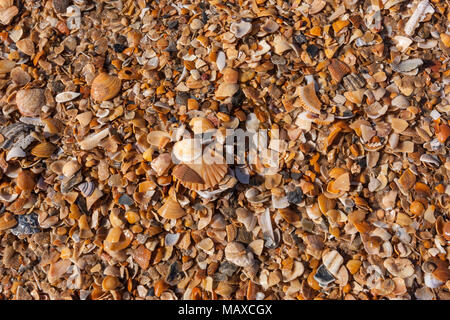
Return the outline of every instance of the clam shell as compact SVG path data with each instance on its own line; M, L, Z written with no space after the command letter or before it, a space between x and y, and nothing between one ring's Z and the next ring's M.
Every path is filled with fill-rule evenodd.
M177 219L182 217L187 214L186 213L184 209L180 206L178 202L169 197L161 208L158 209L158 214L162 217L168 219Z
M201 142L197 139L185 139L175 143L172 151L172 155L177 159L182 162L186 163L190 163L199 158L202 154Z
M303 107L304 109L308 111L316 114L320 114L321 104L320 100L317 97L315 91L315 85L312 81L310 84L298 88L296 93L298 97L294 103L294 105Z
M20 67L16 67L12 70L11 71L10 76L12 80L15 84L19 86L23 86L29 82L30 82L31 78L31 76L25 71ZM1 69L0 72L1 74Z
M71 160L64 164L62 171L63 175L70 178L71 177L78 171L81 167L77 160Z
M22 190L29 191L33 190L36 183L35 178L33 173L27 170L21 170L18 174L16 182L18 187Z
M91 96L93 100L98 101L102 101L109 100L113 98L120 92L121 88L121 80L114 76L110 75L106 73L101 73L93 80L91 88Z
M56 148L52 143L48 142L42 142L37 145L31 150L31 154L37 157L42 158L47 158L51 156L55 150Z
M238 82L239 73L235 70L230 68L225 68L223 71L223 78L225 83L234 84Z
M55 97L55 101L59 103L63 103L66 102L71 101L80 96L82 94L75 92L68 91L66 92L62 92L56 95Z
M333 250L326 253L322 256L322 260L324 265L329 272L334 276L336 276L344 260L342 256L340 255L338 251L334 250Z
M44 105L46 101L43 89L24 89L18 91L16 95L16 101L17 107L20 113L24 116L35 117L40 115L41 110Z

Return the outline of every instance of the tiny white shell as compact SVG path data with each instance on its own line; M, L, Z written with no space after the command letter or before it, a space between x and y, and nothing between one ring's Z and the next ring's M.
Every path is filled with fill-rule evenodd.
M66 92L62 92L56 95L55 97L55 101L59 103L62 103L67 102L73 100L79 96L80 96L80 93L68 91Z

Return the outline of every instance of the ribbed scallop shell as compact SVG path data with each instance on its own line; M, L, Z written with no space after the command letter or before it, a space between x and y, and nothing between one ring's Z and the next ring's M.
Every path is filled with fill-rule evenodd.
M121 81L119 78L110 75L106 73L101 73L93 80L91 88L91 97L96 101L105 101L113 98L120 92L121 88Z
M300 87L298 90L298 97L295 103L296 105L300 105L302 107L306 110L313 113L320 114L321 103L317 96L316 96L314 84L313 82L305 86Z
M175 167L172 173L174 177L180 181L182 185L189 189L194 190L202 190L214 188L224 177L228 170L228 165L223 161L216 161L212 163L207 162L203 158L201 163L183 163Z

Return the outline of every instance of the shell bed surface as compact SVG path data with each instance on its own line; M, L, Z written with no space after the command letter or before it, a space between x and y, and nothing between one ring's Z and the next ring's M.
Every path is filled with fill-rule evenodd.
M399 0L211 1L81 0L17 1L3 0L0 11L0 300L48 299L117 300L173 300L178 299L271 300L450 300L450 67L449 1L429 0ZM224 144L227 129L269 130L266 147L254 163L209 164L187 146L193 135L218 131L209 143ZM268 151L276 151L279 166L267 172Z

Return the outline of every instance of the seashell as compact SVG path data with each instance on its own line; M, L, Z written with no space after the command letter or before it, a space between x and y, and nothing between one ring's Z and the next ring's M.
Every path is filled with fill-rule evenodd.
M362 103L364 96L364 92L365 91L362 89L357 90L344 92L344 97L345 95L346 99L353 103L360 104Z
M393 275L397 277L404 278L402 279L409 277L414 274L414 267L410 260L409 260L405 258L389 258L385 260L383 264L386 269Z
M235 70L230 68L225 68L223 71L223 78L225 83L234 84L238 82L239 75L238 71Z
M91 87L91 96L93 100L98 101L104 101L109 100L113 98L120 92L121 88L121 81L119 78L110 75L106 73L100 73L93 81Z
M405 25L404 30L405 34L409 36L413 35L415 30L417 27L420 21L425 18L425 16L429 13L431 14L435 12L434 8L431 5L428 0L422 0L417 6L415 10Z
M401 133L407 129L408 127L408 122L402 119L396 118L391 118L390 121L392 128L393 129L395 133Z
M186 214L185 210L181 207L177 201L169 197L170 198L167 198L163 206L157 211L160 216L167 219L177 219L182 217Z
M189 123L189 124L194 134L199 134L207 132L215 129L214 125L207 118L201 117L193 117Z
M83 150L90 150L98 146L99 146L100 142L109 135L110 132L108 127L96 133L94 133L90 135L86 138L83 141L79 142L80 148Z
M426 286L430 288L435 289L441 286L441 285L445 283L436 278L433 274L429 273L425 273L424 276L424 282Z
M17 107L20 113L24 116L35 117L40 115L41 110L44 105L46 101L45 98L43 89L24 89L18 91L16 95L16 101Z
M232 263L238 266L243 267L250 267L254 262L253 252L247 251L245 247L241 243L233 241L233 242L228 243L226 247L225 248L225 258Z
M402 36L395 36L393 39L396 45L397 49L401 52L405 52L410 46L412 42L412 41L410 38Z
M0 23L2 23L4 25L9 25L13 18L17 15L19 11L17 7L15 6L11 6L0 10Z
M165 237L165 245L168 246L174 246L178 241L180 237L180 233L174 233L176 234L168 233Z
M26 170L21 170L18 174L16 181L18 187L22 190L29 191L33 190L36 184L35 178L34 174L30 171Z
M305 269L303 264L302 263L298 261L294 261L292 268L293 269L283 269L281 270L283 279L283 282L288 282L298 278L303 274Z
M76 98L82 94L76 92L66 91L68 92L63 92L56 95L55 97L55 101L59 103L62 103L74 100Z
M219 51L217 55L216 62L217 67L220 72L225 68L226 64L226 57L224 52L223 51Z
M52 144L53 143L47 142L43 142L41 143L40 143L33 148L32 147L31 154L33 155L40 158L47 158L51 156L57 147Z
M210 255L214 253L214 242L209 238L204 238L198 243L197 243L196 247L201 250Z
M14 61L8 60L0 60L0 74L4 74L9 73L13 70L16 64Z
M151 165L152 169L156 172L157 176L162 176L166 174L169 169L172 165L171 156L169 153L162 153L156 158L152 160Z
M81 167L77 160L73 159L65 163L63 167L62 166L62 171L63 175L69 178L73 176Z
M95 202L103 196L103 192L96 188L95 188L93 192L88 196L86 198L86 204L87 210L90 210L91 208L95 203Z
M393 100L392 98L391 104L392 106L401 108L405 108L409 106L410 104L408 100L405 96L401 95L397 95Z
M392 65L392 69L397 72L406 73L411 71L423 64L423 60L418 58L414 59L411 59L405 60L401 62L398 64L394 64Z
M218 99L222 99L230 97L234 95L239 89L239 85L235 83L228 83L224 82L220 84L215 92L215 97Z
M79 235L80 239L88 239L94 236L93 232L91 230L87 221L87 216L88 215L84 214L78 219L78 224L80 231L79 230Z
M171 137L169 133L162 131L152 131L148 133L147 137L147 141L150 145L155 146L159 148L164 148L167 143L171 141Z
M344 260L342 256L335 249L324 254L322 257L323 264L330 273L334 276L336 276Z
M35 54L35 47L33 42L30 38L26 38L18 41L16 43L17 48L22 52L27 55L32 56Z
M69 269L72 263L71 260L67 259L62 259L58 261L50 264L50 267L47 273L47 275L49 283L53 284L65 274Z
M313 15L319 13L326 5L326 1L322 0L314 0L310 6L309 10L309 14Z
M420 161L427 163L432 164L437 167L438 167L442 164L441 163L438 157L434 155L426 154L422 154L420 158Z
M15 68L11 70L10 76L12 81L17 85L19 86L23 86L29 82L30 82L31 78L31 76L25 71L20 67L15 67ZM1 70L0 71L1 74Z
M262 232L266 247L272 249L278 246L277 240L275 236L271 220L270 212L268 208L266 208L266 209L262 214L258 216L258 222Z
M258 57L264 55L270 51L271 50L271 46L265 41L267 40L263 40L258 43L258 48L260 47L261 49L255 52L254 51L253 57Z
M93 182L82 182L84 183L80 183L77 187L85 198L91 196L95 189L95 183Z
M315 91L315 87L314 83L310 83L310 84L300 87L297 89L296 94L298 97L294 103L295 106L300 106L304 108L304 109L308 111L316 114L320 114L321 104L320 100L317 97Z
M0 218L0 231L3 231L12 228L16 226L18 222L17 221L13 214L9 213L11 212L7 212L1 217Z
M90 111L86 111L86 112L79 114L75 117L78 122L79 122L81 126L85 126L89 125L90 122L92 118L92 112Z
M447 125L443 123L438 126L438 130L436 130L436 134L437 138L441 143L445 143L448 138L450 135L450 126Z
M292 49L292 44L289 43L283 36L277 35L276 35L273 40L273 44L275 53L278 55L282 55L282 53L288 50Z
M108 117L110 113L110 110L108 109L99 109L95 115L96 115L96 117L100 118L100 119Z
M253 213L244 208L238 208L237 210L236 208L236 213L238 221L243 224L248 232L251 232L255 227L257 222L257 218L255 217Z
M241 38L248 34L251 30L252 28L252 24L249 22L243 21L238 22L233 22L230 26L230 32L232 32L236 38Z
M187 163L191 163L197 159L202 156L202 149L200 141L197 139L183 139L183 140L176 142L173 147L172 154L175 158L182 162Z
M113 276L107 276L103 279L102 284L102 289L105 291L109 291L114 290L118 287L120 286L120 282L118 278Z
M350 68L345 63L340 60L336 59L331 59L331 63L328 66L328 70L330 73L332 78L336 83L340 83L344 76L350 73Z
M442 233L444 237L447 241L450 241L450 221L447 221L444 225L442 231Z
M266 21L261 27L262 30L267 33L272 33L276 32L279 28L278 22L277 24L273 19L270 18L266 20Z
M26 157L26 153L20 147L16 146L14 147L12 147L8 152L6 156L6 160L7 162L12 159L17 158L19 158Z

